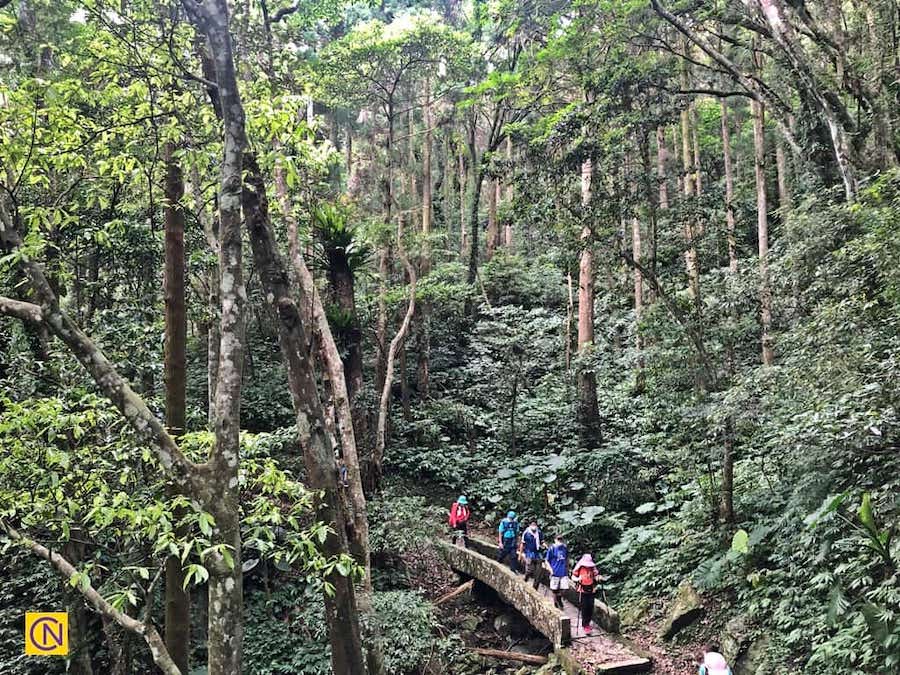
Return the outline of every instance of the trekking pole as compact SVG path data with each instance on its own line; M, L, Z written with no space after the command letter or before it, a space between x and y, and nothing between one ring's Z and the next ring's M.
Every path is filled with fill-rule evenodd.
M583 597L582 599L583 592L579 587L578 593L578 597L579 601L578 605L576 609L576 637L578 636L581 625L581 609L583 602Z
M598 575L598 578L601 595L604 604L609 605L605 589L605 582L609 580L609 576Z

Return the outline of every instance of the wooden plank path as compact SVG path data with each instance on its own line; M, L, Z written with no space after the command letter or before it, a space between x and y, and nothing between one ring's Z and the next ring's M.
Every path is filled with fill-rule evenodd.
M471 537L468 549L445 541L438 542L438 548L452 569L492 587L502 599L521 613L535 628L552 642L558 658L569 675L623 675L650 671L652 663L648 656L615 635L619 628L618 615L604 603L597 601L592 635L585 635L580 624L577 593L570 591L566 594L563 611L553 605L552 596L545 586L538 590L511 571L507 565L496 562L497 547L482 539Z

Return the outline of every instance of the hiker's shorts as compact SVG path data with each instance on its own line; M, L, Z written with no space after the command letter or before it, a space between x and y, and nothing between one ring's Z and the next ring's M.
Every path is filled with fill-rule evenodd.
M569 590L569 577L564 577L550 576L550 590Z

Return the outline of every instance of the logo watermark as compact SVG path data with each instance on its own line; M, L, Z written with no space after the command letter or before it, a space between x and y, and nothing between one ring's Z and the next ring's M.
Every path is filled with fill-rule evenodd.
M68 616L66 612L26 612L25 629L25 654L35 656L64 656L69 654L68 635Z

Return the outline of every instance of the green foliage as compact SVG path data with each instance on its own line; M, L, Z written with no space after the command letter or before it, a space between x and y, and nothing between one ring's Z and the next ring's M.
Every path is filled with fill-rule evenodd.
M304 587L283 582L276 590L268 594L261 592L253 594L247 608L245 643L245 671L250 675L330 675L331 669L323 602L315 586ZM462 646L456 637L442 638L437 636L440 627L431 605L418 594L408 591L392 591L375 594L373 602L384 643L386 672L402 675L424 672L425 668L450 663L461 656Z
M445 633L445 629L438 622L432 605L418 594L410 591L392 591L381 593L376 593L373 600L385 646L385 666L387 672L411 675L431 669L445 668L462 658L463 645L459 636L450 634L446 637L437 637L438 632Z
M87 556L78 562L79 574L71 585L90 579L116 608L132 609L146 603L145 591L165 556L177 555L185 566L188 582L196 585L207 580L206 559L214 551L229 560L232 553L211 541L215 524L213 517L183 497L168 497L150 449L132 446L127 425L105 400L88 395L77 400L33 399L20 402L0 398L3 413L0 430L0 517L24 535L55 549L74 538L87 543ZM323 577L336 566L351 573L355 566L347 559L327 560L317 552L326 532L323 524L312 521L312 495L268 455L271 444L249 434L244 437L240 475L244 559L263 558L297 568L309 580ZM182 449L199 461L207 455L213 441L212 433L204 432L183 436Z

